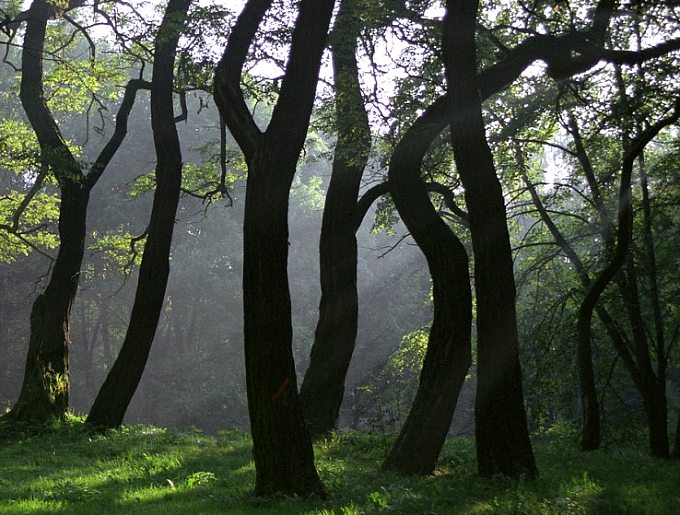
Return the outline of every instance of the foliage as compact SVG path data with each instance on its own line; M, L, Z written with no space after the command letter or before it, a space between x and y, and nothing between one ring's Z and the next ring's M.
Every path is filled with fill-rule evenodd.
M53 195L41 192L36 195L33 200L23 212L21 219L21 224L17 232L6 231L4 227L12 226L13 218L16 211L23 199L23 194L13 191L4 195L0 199L0 227L0 243L0 263L13 263L21 256L27 256L34 248L47 249L53 249L57 247L59 242L58 236L49 230L59 215L59 199Z
M414 398L418 385L419 374L424 359L428 341L428 333L424 330L419 330L405 335L398 347L389 357L385 364L376 368L371 375L368 383L357 387L359 394L357 401L366 425L365 429L375 431L383 435L396 431L403 421Z

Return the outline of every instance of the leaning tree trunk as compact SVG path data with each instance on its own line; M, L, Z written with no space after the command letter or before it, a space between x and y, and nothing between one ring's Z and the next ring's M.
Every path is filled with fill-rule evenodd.
M357 250L356 231L360 222L357 218L357 201L362 175L370 153L371 137L369 123L361 92L356 54L358 36L363 26L356 10L356 0L343 0L332 36L332 53L335 83L336 121L338 136L331 178L325 202L320 239L320 261L321 295L318 320L309 365L300 390L300 399L308 428L313 435L328 432L336 427L345 388L345 380L356 342L358 310L357 277Z
M389 171L390 192L400 216L426 258L432 278L434 313L426 354L421 372L419 385L412 408L382 467L404 474L416 474L423 475L432 473L450 426L457 400L471 362L471 339L472 305L467 252L460 241L443 221L431 202L420 172L423 159L433 138L439 132L437 124L430 124L427 111L411 127L397 146L392 156Z
M96 398L87 419L88 424L103 427L116 427L122 424L125 413L141 379L153 342L164 300L169 272L169 260L175 219L180 193L182 170L182 156L173 112L173 89L174 67L177 44L184 26L191 0L170 0L157 37L151 89L151 120L157 158L156 175L156 188L150 221L140 269L137 289L127 333L119 354Z
M513 477L538 475L527 428L519 360L517 322L515 308L515 287L511 252L503 195L486 138L476 77L476 58L475 35L478 2L474 0L447 0L444 35L445 62L451 106L451 135L457 169L464 186L475 259L475 285L477 304L478 364L478 382L476 404L476 441L479 473L485 476L500 473Z
M63 186L62 191L59 224L60 247L47 288L34 302L31 314L31 333L23 383L19 397L8 416L12 419L42 421L52 418L63 418L69 407L69 379L68 360L70 313L77 291L83 255L87 205L89 192L78 184L71 183Z
M616 234L616 246L612 258L598 274L587 291L578 311L577 328L578 346L583 347L589 345L592 330L591 325L593 312L602 294L624 265L633 238L633 215L631 181L635 161L650 141L664 128L676 122L680 116L680 101L676 101L675 108L671 114L648 127L633 141L625 140L625 152L621 167L621 176L618 197L618 210ZM654 452L664 453L663 446L659 442L661 429L658 421L667 411L660 409L658 395L666 396L657 389L662 388L652 369L646 338L640 316L635 314L635 310L631 310L631 298L625 299L634 293L627 290L633 286L629 283L623 292L634 332L635 347L633 352L639 372L637 384L643 397L650 427L650 443ZM592 436L584 430L581 446L583 450L591 450ZM665 456L669 454L665 443Z

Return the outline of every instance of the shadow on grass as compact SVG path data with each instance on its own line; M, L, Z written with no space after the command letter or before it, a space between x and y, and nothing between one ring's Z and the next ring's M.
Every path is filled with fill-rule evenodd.
M486 479L477 477L473 441L459 438L446 444L436 474L426 478L403 477L379 470L390 443L390 439L354 433L335 434L315 442L317 468L329 492L329 500L278 497L256 498L251 495L255 477L249 436L242 432L225 432L212 439L195 432L183 433L135 425L100 435L90 433L77 424L36 434L18 433L15 439L4 438L0 447L0 513L58 513L81 514L135 513L150 514L271 513L348 514L389 512L402 514L531 513L676 513L680 501L677 483L680 473L680 463L655 460L633 450L582 454L564 443L542 442L535 446L541 477L534 482L514 481L501 477Z

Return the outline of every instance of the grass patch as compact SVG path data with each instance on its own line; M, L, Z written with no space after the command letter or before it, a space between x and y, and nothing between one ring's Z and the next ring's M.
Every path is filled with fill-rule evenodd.
M256 498L251 495L255 475L249 434L229 431L210 438L198 432L179 432L147 426L128 426L101 435L89 433L78 420L39 429L0 422L0 513L143 514L306 514L315 515L381 513L418 514L515 514L590 513L613 514L676 514L680 505L680 463L653 459L639 451L626 448L582 454L561 440L534 444L541 477L534 482L512 481L501 477L486 479L475 476L474 445L469 439L457 439L446 444L436 475L426 478L404 478L378 469L390 443L381 437L352 433L335 434L315 444L318 468L329 493L329 500L278 497Z

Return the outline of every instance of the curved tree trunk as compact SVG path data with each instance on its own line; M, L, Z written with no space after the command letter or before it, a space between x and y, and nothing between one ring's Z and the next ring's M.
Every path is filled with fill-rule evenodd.
M673 113L650 126L633 141L626 144L625 153L622 161L620 185L618 195L618 211L616 235L616 248L611 259L595 278L586 293L578 312L577 327L578 344L580 348L590 347L592 315L600 297L614 277L620 272L626 261L626 257L632 240L633 222L633 212L631 182L634 163L645 147L663 128L672 124L680 117L680 102L677 102ZM633 376L643 397L650 427L650 443L653 453L659 452L668 456L668 448L667 435L665 446L660 443L661 433L668 430L660 428L659 417L666 416L666 408L661 409L659 398L661 387L653 371L642 323L630 302L634 302L635 292L628 291L633 285L629 284L622 292L630 317L634 332L635 348L633 352L639 373ZM594 432L588 433L584 424L581 446L583 450L591 450L597 447Z
M300 399L308 428L313 435L328 432L336 427L345 388L345 379L356 342L358 310L357 277L357 250L356 231L360 222L357 218L357 201L362 175L370 152L371 138L369 123L361 92L356 56L358 36L363 26L358 14L355 0L343 0L332 36L332 53L335 83L336 123L338 135L331 178L325 202L320 239L320 260L321 294L319 317L309 365L300 390Z
M474 0L447 0L444 35L444 47L449 96L452 108L451 135L457 169L464 186L475 258L475 285L477 304L478 364L478 382L476 404L476 441L479 473L485 476L500 473L513 477L538 475L527 428L519 360L517 323L515 308L515 287L510 244L503 195L486 138L481 109L481 101L476 79L476 58L475 35L478 2Z
M471 337L472 305L467 253L463 245L441 218L431 202L420 172L423 159L433 138L438 132L438 126L430 123L426 114L415 122L402 139L392 155L389 171L390 192L400 216L426 258L432 278L434 314L418 389L412 408L382 467L404 474L428 474L432 473L449 429L459 394L471 363Z
M43 90L43 57L47 24L53 14L53 6L44 0L35 0L27 12L22 58L22 74L20 90L21 103L38 140L41 152L41 160L57 180L61 191L61 201L58 225L60 245L46 290L34 302L31 314L31 334L22 388L18 399L8 416L15 419L40 421L64 417L69 407L69 387L68 354L71 309L77 292L86 236L86 216L90 190L101 176L123 141L127 132L127 122L138 89L144 86L140 81L132 80L127 85L123 101L118 111L114 133L93 164L88 175L84 175L80 165L68 148L46 103Z
M9 414L10 419L44 421L50 418L62 418L69 409L69 380L68 359L70 315L78 287L81 263L83 257L88 192L78 184L67 184L62 189L59 223L60 246L47 288L34 302L31 313L31 333L23 383L19 398Z
M88 424L104 427L116 427L122 424L125 413L138 385L145 367L154 338L163 304L169 271L169 260L174 224L180 193L182 169L182 156L174 119L173 98L174 67L177 43L182 32L191 0L170 0L157 37L151 91L151 120L157 158L156 175L156 188L150 222L139 274L138 284L130 321L124 342L119 354L96 398L87 419Z
M289 57L279 96L266 132L262 133L256 125L243 97L240 80L249 47L272 0L248 0L233 29L223 56L216 70L215 99L223 118L244 154L248 167L244 225L244 260L243 285L244 307L244 337L247 391L256 474L255 494L260 495L279 493L304 495L315 494L324 495L324 489L315 469L310 435L306 428L299 400L292 348L291 306L287 272L288 248L288 198L298 159L306 137L317 85L321 61L334 4L334 0L302 0L293 34Z

